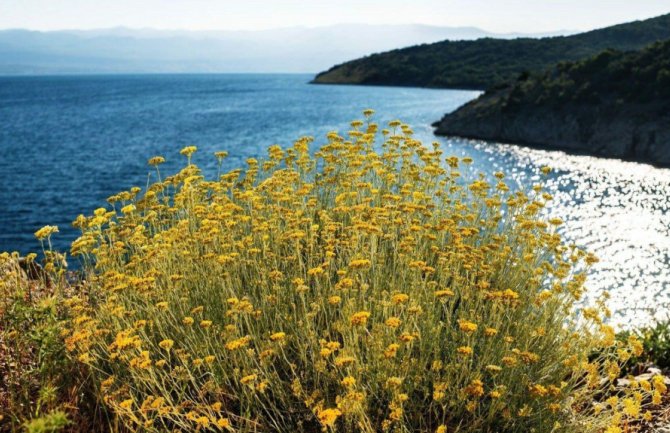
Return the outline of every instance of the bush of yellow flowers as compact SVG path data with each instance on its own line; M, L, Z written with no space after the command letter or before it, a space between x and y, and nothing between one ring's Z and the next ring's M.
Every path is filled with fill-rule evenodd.
M346 134L330 132L324 145L311 150L312 138L299 138L290 148L270 147L267 157L207 181L193 162L194 145L182 149L186 164L177 174L161 179L162 156L150 159L159 179L144 191L134 188L109 198L110 205L74 221L83 234L72 244L72 254L81 257L88 286L86 295L66 301L76 314L63 331L68 351L92 370L102 401L130 430L146 432L181 431L403 433L537 432L630 433L666 389L661 379L618 388L619 364L642 349L638 341L616 342L603 301L592 307L575 309L585 290L586 273L596 257L562 241L556 229L562 221L543 217L550 196L538 186L525 192L509 190L503 173L476 174L469 159L444 155L438 142L426 146L414 138L410 127L395 120L380 130L368 109ZM227 154L218 151L219 166Z

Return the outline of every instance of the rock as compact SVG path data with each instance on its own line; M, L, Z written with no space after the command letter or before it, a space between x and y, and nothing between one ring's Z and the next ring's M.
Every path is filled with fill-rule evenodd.
M436 125L436 135L447 135L524 145L532 147L651 163L658 166L670 167L670 72L665 69L664 62L670 61L670 41L654 45L642 51L625 53L605 52L587 61L560 65L545 73L536 73L489 90L477 99L446 115ZM647 72L656 78L648 78Z

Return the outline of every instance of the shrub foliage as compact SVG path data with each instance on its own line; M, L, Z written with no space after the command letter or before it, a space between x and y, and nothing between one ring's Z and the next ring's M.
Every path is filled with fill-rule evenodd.
M562 222L540 217L550 196L537 187L528 193L510 191L501 172L489 177L474 173L467 158L446 157L437 143L427 147L413 138L411 128L396 121L380 132L367 111L365 121L355 121L346 136L329 133L326 144L310 154L310 137L297 140L291 148L271 147L266 160L249 159L245 170L232 170L209 182L192 162L195 146L182 149L188 163L178 174L163 179L159 170L163 157L151 158L158 178L142 195L137 187L109 198L110 205L74 222L82 231L71 252L83 259L87 294L65 301L74 315L62 332L68 352L91 369L100 398L122 424L137 431L346 432L619 432L631 428L665 389L661 379L625 390L615 387L620 361L639 353L640 343L633 337L624 342L617 341L611 328L602 322L605 308L574 309L584 291L585 273L596 257L563 243L555 228Z

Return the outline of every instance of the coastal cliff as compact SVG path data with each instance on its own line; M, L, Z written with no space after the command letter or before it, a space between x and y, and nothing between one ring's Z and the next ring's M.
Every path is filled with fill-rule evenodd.
M670 166L670 41L658 43L638 52L621 52L609 50L587 60L576 62L564 62L542 73L522 74L518 79L490 89L477 99L450 113L434 124L437 134L516 143L530 146L645 162L660 166Z

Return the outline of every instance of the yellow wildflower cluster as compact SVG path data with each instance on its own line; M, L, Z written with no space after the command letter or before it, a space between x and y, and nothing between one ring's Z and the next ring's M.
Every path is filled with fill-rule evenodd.
M438 143L426 146L414 138L411 128L395 120L381 131L367 110L363 121L353 121L349 133L330 132L324 145L312 149L312 138L301 138L288 148L273 146L264 160L248 159L246 169L234 169L208 181L192 161L197 155L195 146L182 149L188 165L175 175L158 180L142 193L137 188L110 197L111 206L75 220L82 233L71 249L83 262L95 304L81 303L65 334L69 351L83 357L102 385L103 399L128 426L141 426L142 431L308 431L307 427L350 433L519 431L597 433L629 424L642 415L648 396L667 392L656 380L607 405L595 407L592 400L613 390L614 364L636 352L636 341L617 343L603 325L601 312L582 316L572 312L582 295L591 255L563 243L554 226L540 217L549 197L538 189L528 193L509 190L498 173L493 180L472 170L470 159L446 156ZM157 156L149 161L156 168L165 160ZM216 153L219 164L226 154Z

